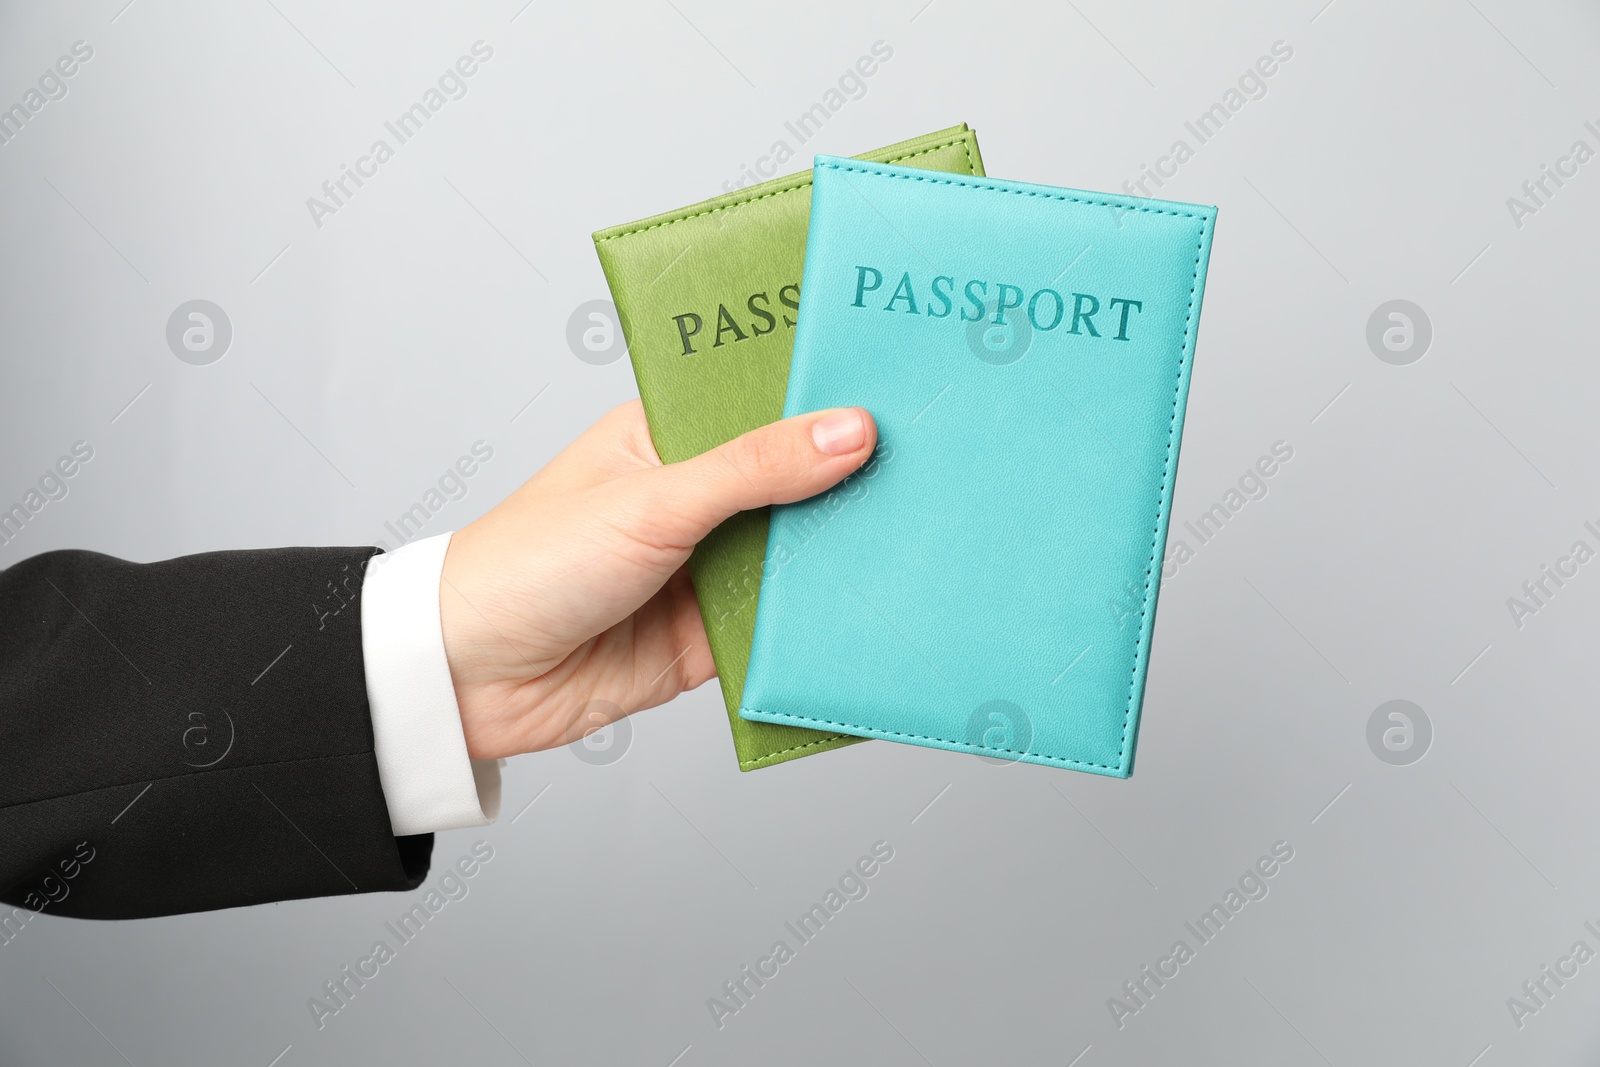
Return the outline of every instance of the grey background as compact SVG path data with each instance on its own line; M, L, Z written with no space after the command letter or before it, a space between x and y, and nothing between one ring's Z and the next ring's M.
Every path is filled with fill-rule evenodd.
M96 456L10 545L0 566L64 545L146 560L223 547L371 543L480 438L496 455L424 532L457 528L484 511L634 387L626 359L594 366L568 349L568 315L606 293L588 233L717 193L881 39L895 54L801 152L853 153L965 119L976 127L992 175L1112 191L1161 154L1278 39L1295 54L1161 192L1221 206L1173 517L1175 537L1281 439L1295 455L1162 590L1137 774L1126 782L875 742L751 775L737 773L714 685L639 716L623 759L596 767L561 749L511 761L500 823L438 837L435 873L484 837L496 859L320 1031L305 1003L411 903L400 895L324 900L118 925L41 918L0 949L0 1063L163 1064L884 1062L1410 1064L1584 1063L1600 1052L1600 963L1590 963L1519 1030L1505 1002L1600 921L1595 643L1600 563L1590 563L1519 630L1505 602L1600 519L1592 408L1599 161L1590 163L1519 229L1505 202L1600 119L1593 6L1479 0L1186 4L750 4L734 0L408 5L98 0L74 5L8 5L0 20L0 100L8 106L80 38L95 56L0 154L0 496L7 505L80 438ZM896 851L871 886L719 1031L705 1004L879 839ZM343 209L316 228L304 203L480 38L495 56ZM1106 1004L1280 839L1296 851L1269 887L1120 1030ZM190 366L166 347L168 315L193 298L225 308L234 340L219 362ZM1421 361L1395 367L1368 350L1367 317L1392 298L1424 308L1434 339ZM1396 698L1424 708L1434 733L1425 759L1395 767L1367 747L1368 717Z

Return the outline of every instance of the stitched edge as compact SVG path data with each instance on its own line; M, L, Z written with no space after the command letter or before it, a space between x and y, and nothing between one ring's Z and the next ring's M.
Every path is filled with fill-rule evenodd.
M1193 340L1194 315L1199 269L1206 239L1208 216L1117 202L999 186L988 182L968 181L924 175L892 174L860 164L824 163L820 167L891 179L919 181L1096 206L1125 208L1130 211L1196 219L1200 221L1195 260L1177 370L1161 488L1157 498L1151 552L1144 579L1144 601L1140 611L1141 627L1133 652L1128 698L1116 764L1104 764L1009 749L980 748L950 738L879 730L872 736L893 736L940 742L958 747L963 751L980 753L998 751L1064 765L1119 771L1123 771L1145 628L1155 591L1151 579L1159 549L1162 510L1171 487L1173 452L1180 394ZM740 707L757 715L841 728L851 725L834 721Z
M999 185L972 175L972 181L935 177L932 171L925 175L893 174L867 167L884 165L852 161L848 163L824 163L817 165L827 169L853 172L889 179L918 181L959 186L987 191L1051 199L1094 206L1122 208L1132 212L1169 215L1202 220L1202 234L1207 216L1185 212L1155 208L1122 201L1076 197Z
M801 182L788 188L733 200L693 214L628 230L602 238L597 239L595 243L599 244L726 210L810 187L814 180L808 176ZM963 148L969 174L976 172L969 145L971 130L959 138L921 149L883 162L898 163L960 144Z
M843 740L850 741L859 741L864 739L857 735L841 734L836 734L797 746L765 754L761 756L739 761L741 767L758 767L778 760L779 757Z
M1174 448L1176 440L1176 425L1179 415L1179 400L1194 340L1196 295L1198 286L1198 275L1207 236L1207 219L1203 216L1186 215L1200 218L1199 232L1183 335L1183 341L1175 382L1162 484L1156 504L1150 557L1145 574L1145 598L1140 612L1141 627L1133 652L1133 662L1130 672L1129 692L1118 756L1118 767L1124 762L1140 665L1140 650L1151 627L1146 625L1160 582L1151 582L1160 550L1163 511L1172 488Z
M1102 764L1022 750L978 746L935 735L925 735L838 723L829 720L813 719L786 713L741 708L766 717L762 721L773 719L793 719L800 722L815 722L835 726L851 725L866 732L862 734L850 735L859 739L864 736L881 739L900 737L918 740L935 741L950 745L961 751L983 755L1001 752L1017 755L1022 762L1042 761L1080 767L1114 771L1123 770L1120 764Z

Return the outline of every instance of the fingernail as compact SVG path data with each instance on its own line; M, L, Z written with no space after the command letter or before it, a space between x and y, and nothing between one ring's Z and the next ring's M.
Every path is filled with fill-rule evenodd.
M814 423L812 433L815 445L820 452L834 456L848 454L861 448L865 441L866 435L865 423L861 411L855 408L847 408L830 415Z

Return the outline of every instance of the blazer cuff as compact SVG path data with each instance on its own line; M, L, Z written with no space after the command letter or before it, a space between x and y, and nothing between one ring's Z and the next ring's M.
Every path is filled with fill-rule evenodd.
M444 646L439 601L440 577L452 534L447 533L413 542L370 559L363 584L361 624L365 679L372 720L376 761L394 835L405 836L486 824L498 817L501 793L500 760L470 760Z

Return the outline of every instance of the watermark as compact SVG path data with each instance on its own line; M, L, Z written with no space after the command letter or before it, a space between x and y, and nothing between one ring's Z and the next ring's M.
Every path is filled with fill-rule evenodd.
M217 766L230 752L235 739L235 727L230 713L224 710L218 713L209 713L201 711L189 711L184 719L186 725L181 736L181 745L186 756L193 758L183 761L190 767L201 769ZM214 736L215 715L220 715L227 728L225 738L219 728Z
M60 57L38 77L36 84L24 91L18 102L0 110L0 147L9 145L22 131L48 104L65 99L69 92L69 80L79 72L81 65L94 57L94 49L86 41L80 40L73 43L69 53Z
M1035 331L1033 317L1036 307L1030 306L1028 315L1006 315L1006 310L1020 305L1021 297L1019 291L1017 303L1011 304L1003 302L1003 294L998 294L994 301L982 303L979 315L969 319L965 306L961 310L962 319L967 319L965 334L967 348L980 360L993 366L1006 366L1018 362L1031 347ZM1035 305L1042 293L1055 291L1046 289L1034 295ZM1054 302L1059 306L1062 299L1057 295ZM937 289L939 278L934 281L935 293ZM1055 317L1058 324L1061 316L1058 312Z
M448 903L463 901L470 892L470 882L495 855L493 847L481 838L473 844L469 853L463 855L406 911L382 925L389 937L376 939L367 955L344 967L322 985L321 994L307 998L306 1005L318 1030L324 1029L328 1020L350 1006L356 996L381 974L383 969L396 959L402 949L416 939L425 928L438 917Z
M1506 207L1514 229L1521 230L1527 219L1536 216L1568 182L1578 176L1582 167L1596 156L1596 149L1583 137L1573 141L1566 153L1557 157L1553 166L1541 162L1538 174L1522 183L1518 194L1506 198ZM1584 130L1600 145L1600 128L1593 119L1584 122Z
M233 333L230 319L224 310L214 302L202 299L193 299L179 305L170 315L166 325L166 337L170 350L181 360L195 366L209 365L220 360L230 347Z
M719 996L707 997L706 1007L717 1030L724 1028L728 1020L749 1006L755 996L781 973L781 968L795 960L800 950L814 941L828 924L838 917L848 903L864 900L870 891L870 882L896 854L888 841L876 842L823 893L820 900L794 920L783 923L787 936L776 939L766 954L756 959L755 963L743 965L733 978L723 983Z
M1119 632L1124 631L1129 623L1138 624L1145 612L1147 589L1146 585L1129 578L1125 580L1116 594L1107 597L1106 606L1108 613L1117 624Z
M871 457L859 468L831 490L800 504L789 506L806 508L792 542L781 540L771 545L759 568L747 564L738 575L724 580L728 606L713 621L719 630L744 611L753 609L757 603L762 582L769 581L801 554L806 546L853 501L864 499L870 490L870 482L894 456L894 449L880 440Z
M567 322L566 334L569 350L580 360L590 365L605 366L615 362L628 352L615 305L611 300L595 299L584 302L574 309Z
M1553 565L1541 564L1538 574L1522 583L1520 596L1507 597L1505 604L1513 624L1517 630L1523 629L1527 620L1545 609L1563 588L1579 574L1582 566L1596 558L1596 550L1585 538L1576 539L1566 553L1556 558ZM1593 522L1586 521L1583 528L1600 543L1600 531Z
M9 945L34 918L52 904L60 904L71 892L70 882L80 874L83 868L95 858L95 849L85 840L75 846L71 855L56 862L22 896L22 907L13 909L8 913L0 913L0 946ZM21 887L13 887L12 893Z
M1433 331L1429 317L1420 306L1408 300L1394 299L1379 305L1370 315L1366 325L1366 339L1369 348L1378 359L1391 365L1404 366L1417 362L1425 355L1431 344Z
M365 153L356 157L353 166L340 163L338 175L321 183L321 195L307 197L306 207L316 228L320 230L328 217L334 216L347 206L364 186L379 173L379 168L394 158L398 147L408 143L448 102L463 99L469 92L469 81L494 55L494 48L481 39L470 45L469 54L463 54L437 78L435 85L428 87L417 102L383 125L388 137L375 138Z
M566 746L580 761L593 766L608 766L621 760L631 746L633 735L632 721L620 706L604 699L595 699L586 703L578 718L585 725L584 736Z
M1199 950L1217 939L1226 927L1243 912L1247 904L1264 900L1270 892L1270 881L1295 857L1295 850L1287 841L1279 840L1228 888L1221 898L1195 920L1185 922L1184 927L1195 943L1191 945L1186 937L1176 939L1167 954L1141 967L1136 977L1123 982L1120 996L1108 997L1106 1006L1118 1030L1124 1029L1128 1019L1147 1008L1159 992L1180 975L1183 969L1197 958Z
M721 182L723 192L732 193L778 176L798 153L798 148L817 136L825 125L851 102L863 99L869 91L869 82L895 54L892 45L881 39L872 43L869 50L843 71L818 99L792 119L784 122L784 135L775 139L766 151L750 165L741 163L738 176ZM716 214L719 227L742 205L735 205Z
M1153 197L1195 157L1199 149L1217 136L1225 126L1251 102L1263 100L1269 94L1269 83L1295 55L1292 45L1280 39L1240 74L1234 85L1228 87L1219 98L1192 120L1183 123L1186 136L1176 138L1165 154L1157 157L1153 165L1141 163L1138 176L1123 181L1121 187L1130 196ZM1122 216L1130 209L1113 205L1109 208L1120 225Z
M1376 708L1369 717L1366 728L1366 737L1370 749L1381 761L1394 766L1406 766L1421 760L1430 747L1434 735L1431 721L1424 710L1409 700L1397 699L1385 702Z
M1294 447L1286 441L1278 440L1238 477L1221 498L1194 518L1182 524L1182 533L1175 537L1170 530L1160 579L1164 583L1175 577L1183 567L1195 558L1199 550L1212 542L1235 516L1242 512L1249 503L1266 499L1270 491L1269 481L1294 457ZM1113 614L1124 620L1130 609L1125 604L1120 611L1114 607Z
M458 501L468 494L470 481L494 456L494 447L482 439L471 444L468 454L463 454L439 476L434 486L430 486L416 502L402 512L393 522L384 521L384 528L397 539L396 548L416 538L424 526L450 502ZM387 552L391 550L387 540L379 538L373 542Z
M1517 1030L1524 1029L1527 1020L1549 1006L1549 1002L1572 980L1578 976L1582 967L1596 957L1596 952L1584 939L1574 942L1567 954L1556 958L1554 965L1543 964L1534 978L1522 982L1520 996L1507 997L1506 1006L1512 1023ZM1600 930L1593 921L1586 921L1584 927L1590 935L1600 939Z
M1020 757L1029 754L1033 737L1032 720L1021 707L1012 702L1004 700L991 700L974 709L969 717L964 737L968 745L992 754L980 754L979 759L986 764L1004 766L1016 763Z
M49 503L65 499L71 489L69 483L95 455L93 447L83 440L72 443L69 454L63 455L37 479L36 484L25 491L19 501L6 508L0 504L0 545L9 544L38 516Z
M318 599L311 602L312 609L317 614L319 632L326 629L328 620L337 616L359 600L366 569L370 561L370 557L355 566L345 562L336 576L325 583L325 590Z

